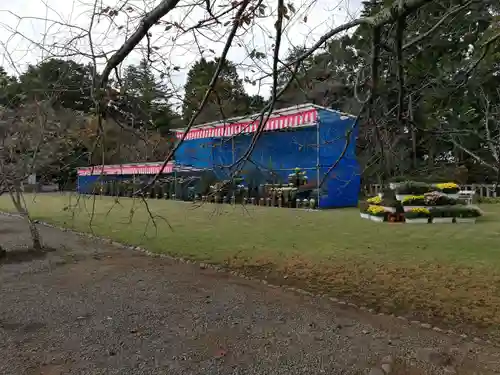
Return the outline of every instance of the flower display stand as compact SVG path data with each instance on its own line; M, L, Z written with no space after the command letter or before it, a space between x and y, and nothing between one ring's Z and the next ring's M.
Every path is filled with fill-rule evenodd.
M370 219L370 215L366 213L360 212L360 217L364 219L368 219L368 220Z
M453 217L436 217L432 218L432 223L441 224L453 223Z
M411 219L406 219L405 222L409 224L427 224L429 223L429 219L427 218L415 218Z
M459 201L460 195L454 192L459 191L459 187L455 182L430 184L416 181L407 181L402 183L391 183L389 187L393 192L385 194L379 193L375 197L369 198L364 202L369 205L367 209L361 209L360 217L377 222L405 222L409 224L425 224L434 223L439 224L466 223L471 224L476 223L476 218L482 216L481 209Z

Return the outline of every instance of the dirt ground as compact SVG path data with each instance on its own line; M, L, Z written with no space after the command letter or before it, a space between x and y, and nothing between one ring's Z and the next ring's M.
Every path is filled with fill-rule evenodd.
M59 374L359 374L384 375L384 370L394 374L491 374L500 372L500 351L495 347L471 342L466 339L416 327L395 318L374 315L334 304L325 299L303 296L225 274L160 258L153 258L133 251L46 227L40 227L46 244L55 250L41 257L25 252L30 239L26 226L17 219L0 215L0 244L8 250L8 257L0 262L0 354L0 374L54 375Z

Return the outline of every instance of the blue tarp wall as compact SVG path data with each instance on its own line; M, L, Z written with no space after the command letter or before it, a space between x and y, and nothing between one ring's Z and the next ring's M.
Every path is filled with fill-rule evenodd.
M242 169L242 175L246 183L282 182L287 183L289 174L297 167L306 170L309 182L317 181L317 167L319 167L319 179L320 184L329 169L339 158L348 142L347 149L337 166L329 173L321 187L319 208L349 207L357 205L360 186L360 172L355 153L357 133L357 127L353 129L355 118L340 115L340 113L318 109L318 130L315 126L299 128L285 131L266 132L262 134L250 158L251 162L246 162ZM250 145L253 134L234 137L234 141L229 138L208 138L183 141L175 155L175 162L179 165L213 169L220 179L228 178L232 172L229 167L243 155Z

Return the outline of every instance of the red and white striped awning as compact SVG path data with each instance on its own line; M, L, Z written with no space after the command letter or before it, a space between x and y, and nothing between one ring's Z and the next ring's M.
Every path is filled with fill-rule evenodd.
M77 171L78 176L97 175L142 175L149 174L154 175L159 173L163 164L161 161L157 163L131 164L115 165L103 165L88 167L78 168ZM169 162L162 171L162 174L172 173L174 166L174 162Z
M245 121L214 125L201 126L190 130L185 139L187 140L194 139L217 137L228 137L239 134L246 134L256 132L259 123L259 119L252 121ZM290 128L295 128L316 125L318 113L316 108L308 109L295 112L295 113L279 115L269 118L265 126L264 131L272 131ZM184 132L180 131L175 133L178 139L182 138Z

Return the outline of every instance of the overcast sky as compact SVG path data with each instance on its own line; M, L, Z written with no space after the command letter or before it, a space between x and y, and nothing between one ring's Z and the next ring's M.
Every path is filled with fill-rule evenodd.
M24 70L28 64L34 64L53 55L69 55L78 62L90 62L89 58L79 52L90 54L90 38L81 36L89 27L94 5L93 0L0 0L0 64L12 73ZM194 35L191 31L183 34L176 26L167 30L164 24L152 29L151 43L155 48L154 55L150 55L159 74L168 72L167 67L178 66L177 70L168 75L172 88L180 90L184 84L189 66L200 57L199 45L207 58L219 55L223 48L228 26L215 26ZM361 0L291 0L296 12L286 26L281 51L283 58L291 46L311 45L330 28L337 26L359 15ZM267 0L266 17L256 21L239 34L232 46L228 58L239 65L239 74L253 79L261 77L264 71L270 71L270 58L255 62L247 56L252 49L268 54L272 50L275 15L276 1ZM118 48L136 27L142 13L152 9L161 0L98 0L102 5L131 7L132 11L122 12L112 20L102 16L95 20L91 36L95 54L109 53ZM180 24L185 29L196 24L208 16L201 7L191 5L194 0L183 0L180 7L165 17L163 21ZM247 92L268 95L269 88L267 80L262 87L245 84ZM137 63L144 54L145 42L124 63ZM213 1L215 14L229 4L228 0ZM98 59L99 66L103 66L105 59Z

